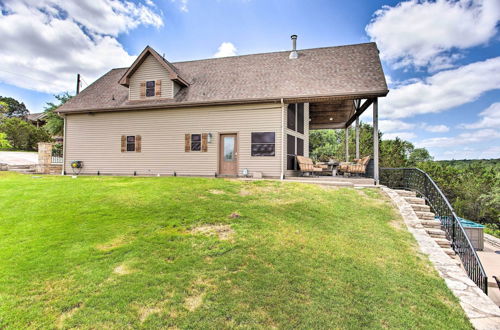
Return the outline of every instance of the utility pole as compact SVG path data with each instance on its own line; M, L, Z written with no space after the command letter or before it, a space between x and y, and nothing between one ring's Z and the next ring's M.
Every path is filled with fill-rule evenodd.
M76 94L78 95L80 91L80 75L78 72L77 77L77 81L76 90Z

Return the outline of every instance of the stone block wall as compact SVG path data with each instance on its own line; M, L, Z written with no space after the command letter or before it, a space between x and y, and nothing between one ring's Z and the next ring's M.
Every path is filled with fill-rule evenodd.
M45 142L39 142L38 145L38 163L36 167L36 172L42 174L61 174L62 170L62 164L52 164L52 149L55 143Z

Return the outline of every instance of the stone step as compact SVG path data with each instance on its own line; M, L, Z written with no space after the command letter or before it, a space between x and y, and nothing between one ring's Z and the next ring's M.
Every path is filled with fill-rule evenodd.
M451 244L447 239L443 238L436 238L435 240L438 245L443 248L451 248Z
M412 191L402 190L395 190L400 196L405 197L416 197L416 193Z
M430 206L426 205L417 204L411 204L412 207L414 211L430 212Z
M31 169L35 166L34 165L26 164L24 165L8 165L9 170L14 170L19 169L17 170L24 169Z
M452 256L452 257L456 255L455 251L453 249L449 248L443 248L443 251L450 256Z
M418 204L421 205L425 205L425 199L417 197L404 197L404 198L409 204L414 205Z
M435 214L431 212L421 211L415 211L416 214L419 219L424 220L434 220L435 218Z
M434 228L441 229L441 223L439 221L431 220L421 220L420 223L426 228Z
M446 235L444 231L439 229L429 228L425 228L426 231L431 237L436 238L446 238Z
M9 168L9 171L20 173L35 173L35 169L16 169L18 168L13 169Z

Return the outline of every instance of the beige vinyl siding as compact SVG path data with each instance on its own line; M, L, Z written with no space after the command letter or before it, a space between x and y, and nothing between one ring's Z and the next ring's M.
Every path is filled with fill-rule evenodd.
M152 81L161 80L161 98L172 98L174 94L174 82L169 78L167 70L152 56L148 55L144 61L130 78L129 87L129 100L141 100L140 93L140 83L143 81ZM156 97L146 97L146 99L155 98Z
M296 175L300 174L296 171L287 170L287 154L286 150L287 146L286 141L286 136L291 135L300 138L304 140L304 156L309 158L309 103L304 103L304 135L298 132L287 128L287 121L288 117L287 114L287 110L288 104L285 104L284 110L284 141L285 141L284 145L285 151L283 157L283 168L285 172L285 176Z
M75 114L67 116L66 153L65 171L71 173L70 163L74 160L81 160L85 163L81 173L88 174L118 174L133 175L134 170L139 175L171 175L175 172L179 175L189 175L212 176L218 171L218 134L223 133L238 133L239 147L239 174L244 168L248 168L250 173L259 172L268 177L279 177L281 172L281 106L277 104L260 104L262 105L228 106L156 110L126 111L120 112L88 114ZM275 132L276 139L275 156L267 157L251 157L251 132ZM212 133L212 139L207 152L184 152L186 133ZM142 143L142 152L121 152L121 135L141 135Z

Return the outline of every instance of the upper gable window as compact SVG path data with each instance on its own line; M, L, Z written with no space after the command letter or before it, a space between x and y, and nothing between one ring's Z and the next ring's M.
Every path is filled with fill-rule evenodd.
M146 84L146 97L154 97L155 95L155 81L147 81Z

